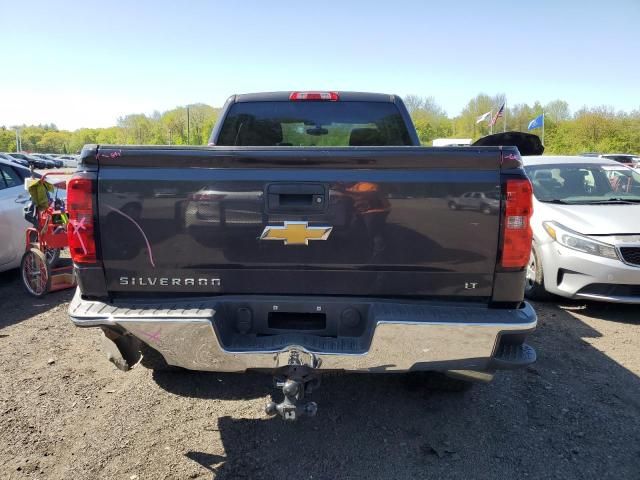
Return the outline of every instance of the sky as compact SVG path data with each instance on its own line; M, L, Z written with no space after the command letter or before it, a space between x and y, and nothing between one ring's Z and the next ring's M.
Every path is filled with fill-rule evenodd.
M309 2L245 0L241 1L203 0L177 1L1 0L0 125L55 123L60 129L115 126L118 118L130 113L150 113L198 102L219 106L233 93L282 90L349 90L433 96L451 117L458 114L477 93L505 94L510 105L564 99L574 111L583 106L607 105L626 112L640 108L640 0L485 1L335 1Z

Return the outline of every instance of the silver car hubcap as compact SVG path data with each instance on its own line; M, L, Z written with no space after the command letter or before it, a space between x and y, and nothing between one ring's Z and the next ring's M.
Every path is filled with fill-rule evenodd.
M535 257L532 251L530 255L530 260L527 266L526 275L527 287L532 288L535 284L537 267Z

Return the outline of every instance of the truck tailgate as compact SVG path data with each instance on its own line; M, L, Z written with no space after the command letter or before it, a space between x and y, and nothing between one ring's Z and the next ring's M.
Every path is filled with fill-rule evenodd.
M135 293L236 294L411 296L463 296L487 298L491 295L500 232L500 152L498 148L439 149L416 147L282 148L240 148L102 147L97 152L98 174L97 192L99 247L109 292L113 294Z

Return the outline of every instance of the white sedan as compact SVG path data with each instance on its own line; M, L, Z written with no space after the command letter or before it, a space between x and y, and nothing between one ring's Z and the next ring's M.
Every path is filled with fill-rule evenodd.
M30 202L30 197L24 186L24 180L30 176L30 171L27 169L8 161L0 159L0 272L19 267L25 248L25 231L30 224L25 220L23 208Z
M525 169L532 182L534 194L534 209L531 224L534 236L525 292L530 299L542 299L549 293L571 298L624 303L640 303L640 174L616 161L594 157L565 157L540 156L523 158Z

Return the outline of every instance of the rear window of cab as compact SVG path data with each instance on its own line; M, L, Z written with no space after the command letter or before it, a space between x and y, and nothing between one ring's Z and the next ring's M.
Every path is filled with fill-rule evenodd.
M217 145L224 146L292 146L296 147L317 146L399 146L412 145L409 133L397 106L390 102L341 101L335 102L288 102L240 102L232 105L223 123Z

